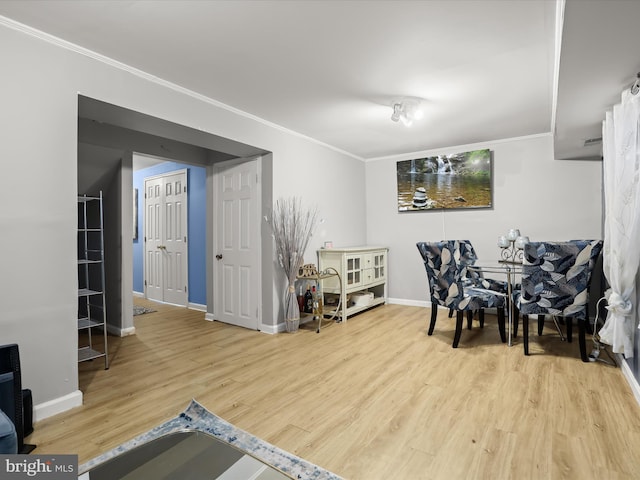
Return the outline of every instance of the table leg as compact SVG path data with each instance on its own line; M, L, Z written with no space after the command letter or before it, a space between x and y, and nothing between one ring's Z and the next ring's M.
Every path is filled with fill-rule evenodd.
M508 320L508 347L512 346L512 333L513 323L512 312L513 308L512 297L511 271L511 267L507 267L507 292L508 298L507 297Z

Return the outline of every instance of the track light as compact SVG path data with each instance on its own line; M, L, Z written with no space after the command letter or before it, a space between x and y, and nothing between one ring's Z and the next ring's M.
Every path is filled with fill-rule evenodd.
M639 91L640 93L640 73L638 73L635 81L631 87L630 90L631 94L634 95L638 94Z
M405 126L410 127L413 123L413 121L422 118L422 112L420 108L420 99L409 99L405 98L394 102L392 106L393 112L391 120L395 122L401 121Z
M391 117L392 121L397 122L400 120L402 113L402 105L396 102L393 106L393 113Z

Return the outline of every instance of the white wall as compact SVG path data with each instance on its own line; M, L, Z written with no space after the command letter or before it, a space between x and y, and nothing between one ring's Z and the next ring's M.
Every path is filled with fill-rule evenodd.
M314 252L326 240L332 240L335 246L378 244L390 246L390 297L420 302L426 300L426 277L414 243L421 240L462 237L472 239L481 258L496 258L495 238L514 225L533 239L600 237L600 163L554 161L550 136L483 145L494 151L495 189L494 210L433 212L397 214L395 158L365 163L285 131L220 108L216 104L75 52L1 25L0 30L0 58L4 59L0 79L0 127L4 137L0 152L5 179L0 194L0 247L3 253L0 263L0 342L20 344L24 386L33 390L37 419L79 404L82 396L78 393L76 312L77 306L76 251L77 93L248 144L273 152L273 197L300 195L310 204L318 204L323 222L314 236L304 261L316 261ZM472 148L464 146L417 154L454 153ZM278 300L268 315L281 316ZM274 278L274 296L280 297L279 280Z
M78 390L76 312L77 307L76 230L77 97L79 93L90 97L262 148L273 152L273 196L301 195L310 203L318 203L324 221L310 246L318 248L326 238L338 244L357 244L365 242L364 163L358 160L277 128L221 108L205 99L151 80L92 58L1 25L0 30L0 57L2 61L0 80L0 124L3 140L0 152L5 181L0 192L0 244L3 254L0 263L0 343L19 343L25 387L33 390L37 419L80 404L81 396ZM276 317L280 314L277 303L270 314ZM306 256L311 260L316 256L312 253Z
M369 243L389 246L389 296L393 302L421 305L429 301L425 268L415 245L418 241L435 241L443 239L470 239L481 260L498 260L497 237L515 226L532 240L568 240L574 238L601 238L601 166L601 161L563 161L554 159L551 134L483 144L450 147L398 157L368 161L366 167L367 239ZM494 196L492 209L432 211L397 213L396 161L440 154L456 153L488 147L493 152L494 168Z

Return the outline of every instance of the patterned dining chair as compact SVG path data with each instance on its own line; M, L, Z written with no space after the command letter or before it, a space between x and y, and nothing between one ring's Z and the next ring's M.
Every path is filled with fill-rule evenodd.
M470 240L464 239L459 240L451 240L453 247L453 254L459 270L462 283L466 287L474 287L496 291L502 294L507 294L507 285L506 281L500 281L489 278L485 278L481 271L469 267L474 266L478 258L476 252ZM478 316L480 327L484 327L484 309L478 309ZM473 311L467 311L469 327L470 329L473 316ZM453 317L454 309L449 309L449 318Z
M586 335L587 309L591 276L598 256L602 249L602 240L582 240L565 242L531 242L524 247L521 292L517 299L518 307L523 319L523 342L525 355L529 355L529 336L528 315L551 315L564 318L567 325L568 338L570 342L570 325L573 319L578 320L580 357L585 362L589 362L586 350Z
M595 246L595 250L592 251L589 262L589 266L591 273L587 288L588 292L592 293L591 283L594 278L594 275L597 276L598 272L603 275L601 262L599 262L601 253L603 246L603 242L601 241L590 239L572 239L571 242L582 241L586 241L592 243L595 241L600 243ZM587 332L591 334L593 331L592 326L588 320L590 319L589 308L589 302L587 302L586 311L587 325ZM572 331L572 321L566 322L567 336L569 342L571 341ZM600 297L599 292L595 292L598 299Z
M476 263L477 257L475 250L469 240L452 240L454 258L459 270L461 280L464 286L468 286L476 284L480 278L480 274L473 270L468 268ZM468 328L471 328L473 316L473 312L468 310L467 314L468 324ZM484 311L480 311L479 316L479 320L481 328L484 326ZM455 312L453 308L450 307L448 317L452 318ZM446 243L449 240L441 240Z
M454 257L458 263L465 286L471 286L496 291L505 294L507 293L507 281L499 280L484 277L482 271L467 267L475 265L478 259L478 257L472 244L469 240L453 240L454 252Z
M432 335L436 322L438 305L456 311L456 327L452 347L457 348L460 340L465 312L472 312L476 310L493 307L497 307L499 332L503 343L506 342L504 308L506 297L496 292L470 285L466 286L462 282L461 271L454 257L454 242L450 241L417 243L417 247L422 257L426 269L429 287L429 293L431 300L431 317L427 335Z

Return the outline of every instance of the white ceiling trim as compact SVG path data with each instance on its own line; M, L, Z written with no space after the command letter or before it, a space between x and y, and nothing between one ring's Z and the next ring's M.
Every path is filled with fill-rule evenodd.
M191 97L206 103L260 123L264 125L294 136L304 139L360 161L364 161L364 158L295 131L269 121L216 100L133 67L68 41L0 15L0 24L68 50L75 52L154 83Z
M476 150L486 148L500 144L526 140L545 137L552 137L551 131L542 133L516 137L480 142L476 143L453 146L400 154L367 159L366 162L396 160L402 160L414 158L421 158L435 155L439 155L451 153L458 153L462 151Z

